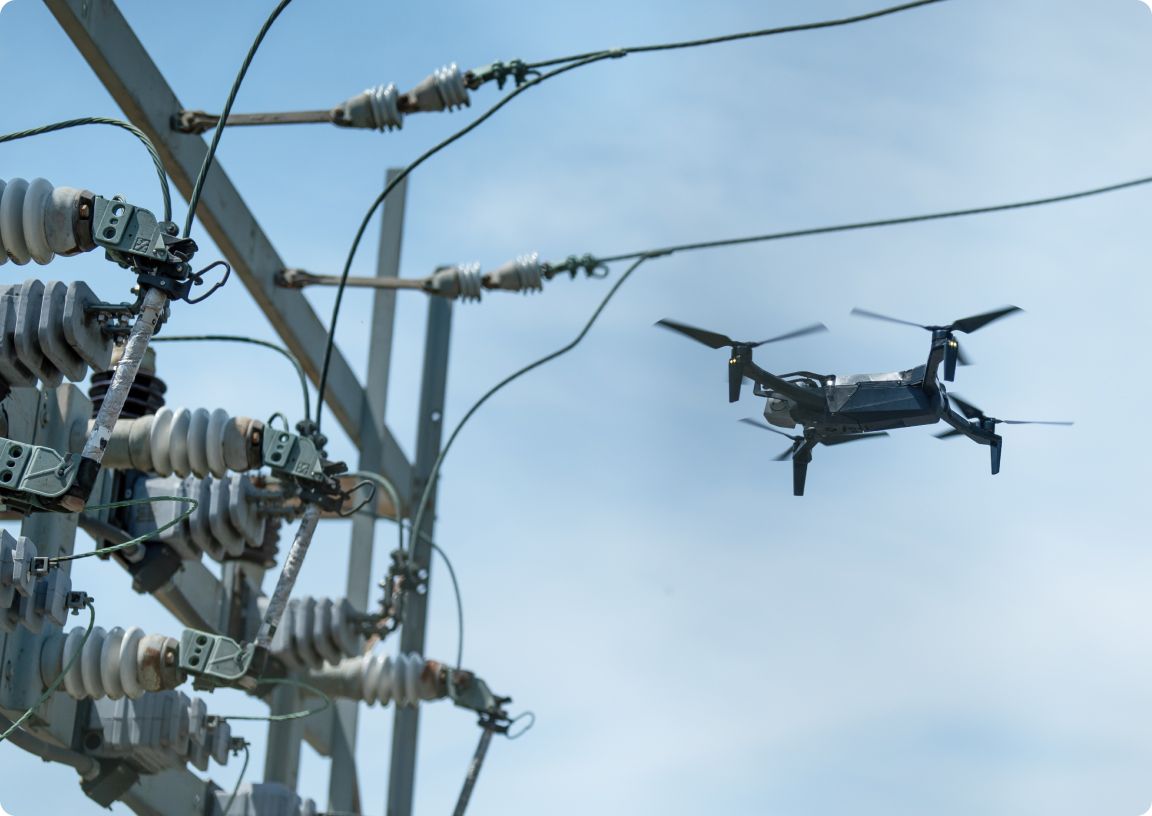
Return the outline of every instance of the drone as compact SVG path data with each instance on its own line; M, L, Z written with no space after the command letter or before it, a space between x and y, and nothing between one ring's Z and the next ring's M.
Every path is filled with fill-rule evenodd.
M801 371L776 375L753 363L753 348L828 330L821 322L762 341L736 341L724 335L663 318L656 324L715 349L731 348L728 364L728 402L738 402L744 379L753 381L755 396L766 398L764 416L769 425L749 418L741 421L793 440L791 447L775 458L777 462L791 459L793 467L793 494L803 496L807 472L816 445L833 446L860 440L887 436L888 430L946 422L951 427L936 438L963 436L990 448L992 475L999 473L1003 441L995 426L1022 424L1068 425L1072 422L1007 420L990 417L972 404L946 392L944 381L953 382L957 365L969 364L955 336L956 332L970 334L1021 309L1011 306L957 320L947 325L923 325L860 309L852 309L853 315L924 329L933 335L926 363L903 371L875 374L832 375ZM804 429L801 435L787 433L779 428L795 429L798 424Z

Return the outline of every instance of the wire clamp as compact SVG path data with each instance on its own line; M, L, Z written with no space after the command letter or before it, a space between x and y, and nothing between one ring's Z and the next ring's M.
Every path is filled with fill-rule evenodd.
M510 76L514 79L516 88L524 85L530 77L538 77L542 74L537 70L530 68L526 63L519 59L514 59L508 62L497 61L485 66L466 72L465 77L465 82L468 88L475 90L485 83L491 81L496 81L498 89L503 90L506 82Z
M575 278L579 271L583 270L586 276L590 278L605 278L609 271L608 266L590 254L586 253L582 256L570 255L564 261L557 264L546 264L546 275L550 278L562 272L569 272L571 279Z

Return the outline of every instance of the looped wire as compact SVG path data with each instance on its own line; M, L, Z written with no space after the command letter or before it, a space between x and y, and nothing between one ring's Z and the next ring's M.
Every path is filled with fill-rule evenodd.
M344 496L349 497L362 487L367 486L370 488L369 494L360 504L346 512L337 512L341 518L348 518L353 516L359 512L375 498L377 489L375 483L370 480L366 479L359 482L346 492Z
M218 260L198 272L191 275L190 279L195 286L203 285L204 281L203 279L205 274L216 267L223 266L225 271L221 279L211 287L207 293L197 298L185 297L186 301L190 304L196 304L202 302L207 299L226 284L229 279L231 272L231 268L229 264L222 260Z
M278 418L283 422L283 430L286 432L290 432L290 426L289 421L283 413L276 411L268 419L266 425L272 426L274 421Z
M534 727L536 720L536 715L531 711L525 711L516 717L510 720L504 733L507 739L512 740L518 739ZM526 718L530 718L527 724L513 734L512 729L515 724Z

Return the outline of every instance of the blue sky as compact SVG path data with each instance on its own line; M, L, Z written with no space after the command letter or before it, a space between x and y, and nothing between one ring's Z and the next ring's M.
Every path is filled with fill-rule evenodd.
M1040 210L676 256L647 264L624 288L579 350L511 387L483 408L445 465L437 537L458 566L467 617L465 662L540 718L522 742L494 744L470 813L709 812L782 816L1143 813L1152 799L1149 557L1142 483L1147 474L1145 340L1149 294L1145 190ZM637 56L583 69L531 90L412 176L402 274L421 277L442 263L478 260L488 268L532 249L551 258L987 204L1064 192L1149 174L1152 14L1136 0L1102 2L958 0L857 26L683 52ZM377 4L297 0L272 30L240 94L237 111L325 108L380 81L407 87L447 61L466 67L814 20L876 8L864 2L605 2ZM955 391L998 417L1076 420L1075 428L1008 428L1002 474L989 477L986 449L914 429L865 445L818 451L803 500L791 497L788 467L770 461L783 446L735 421L760 412L759 401L724 402L724 356L650 326L666 316L740 336L767 336L822 319L833 332L763 349L756 360L772 370L884 371L918 365L927 353L926 334L848 317L853 305L932 323L1008 304L1027 310L972 337ZM486 86L465 112L411 117L401 133L348 132L322 126L228 131L218 157L289 265L335 272L388 166L403 165L499 98ZM456 308L447 415L449 426L500 377L572 338L610 282L558 280L536 297L498 296ZM186 106L216 111L270 3L131 3L120 6ZM3 131L118 110L40 3L16 0L0 14ZM292 373L257 349L160 348L171 403L257 416L300 410ZM147 155L127 135L94 128L3 145L0 177L39 177L159 205ZM470 716L441 703L424 711L416 812L450 811L478 733ZM65 770L6 747L1 802L14 814L96 811ZM401 298L388 421L411 452L425 304L418 293ZM98 598L99 623L178 628L111 563L82 562L73 580ZM236 331L275 337L238 282L201 307L174 310L171 332ZM383 812L391 712L363 711L359 762L366 813ZM340 595L347 527L330 522L311 551L300 591ZM84 278L105 298L123 298L128 283L95 253L38 270L3 267L3 275ZM455 649L455 613L443 572L435 571L428 655L448 658ZM351 297L338 333L340 347L363 372L368 300ZM300 790L324 803L326 764L307 755ZM221 692L208 702L218 713L244 706L238 694ZM263 729L248 727L256 769L262 768ZM394 532L381 524L377 564L382 566ZM355 269L372 274L374 236ZM325 316L331 292L308 292ZM334 434L332 453L351 456L347 441ZM236 764L212 772L227 787ZM204 239L200 259L219 257Z

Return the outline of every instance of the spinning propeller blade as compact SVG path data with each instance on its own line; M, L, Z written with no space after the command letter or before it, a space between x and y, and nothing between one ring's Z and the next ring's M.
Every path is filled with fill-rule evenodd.
M1007 306L997 310L956 320L950 324L941 326L920 324L858 308L851 309L852 315L921 328L931 331L957 331L965 333L972 333L995 321L1018 311L1022 311L1019 307Z
M766 344L808 335L823 332L827 332L828 328L822 323L815 323L788 333L765 340L749 344L753 349Z
M929 327L912 322L892 317L867 310L858 308L853 308L850 313L855 316L865 317L873 319L921 328L928 329Z
M728 402L735 402L739 400L747 363L751 363L751 349L767 344L820 332L827 331L827 327L819 323L810 325L779 336L756 342L752 341L736 341L725 335L696 327L669 319L660 319L655 325L674 331L712 348L719 349L727 346L731 348L728 373ZM774 379L765 371L759 374L793 399L802 402L816 400L814 396L785 381Z
M669 319L660 319L655 325L677 332L706 345L716 349L728 346L747 346L751 348L756 348L763 345L812 334L829 331L823 323L815 323L787 333L761 341L736 341L726 335L695 327Z
M953 428L951 428L943 432L935 434L935 438L939 439L943 439L951 437L958 436L962 435L961 432Z
M684 335L710 347L716 349L734 345L735 341L725 335L694 327L668 319L663 319L654 324Z
M794 441L802 441L803 437L797 435L789 434L781 430L774 428L767 424L751 418L743 418L739 420L742 423L783 436Z
M972 333L987 325L1008 315L1022 310L1018 307L1008 306L1000 309L985 313L960 319L953 322L947 329L968 333Z
M952 394L947 395L966 418L980 422L991 423L992 425L1001 424L1017 425L1028 424L1070 426L1075 423L1071 421L1040 421L1008 420L987 416L981 409ZM944 438L955 435L959 435L959 431L954 430L940 434L936 438Z

